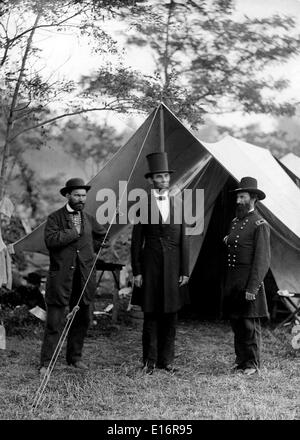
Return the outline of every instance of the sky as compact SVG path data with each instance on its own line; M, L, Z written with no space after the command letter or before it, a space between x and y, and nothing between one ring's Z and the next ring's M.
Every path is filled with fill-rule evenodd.
M95 69L104 62L104 56L99 57L91 54L86 38L79 38L72 33L55 35L51 32L42 31L38 36L39 45L43 52L44 66L46 70L55 71L58 78L78 79L82 74L86 74ZM300 0L237 0L237 14L241 16L246 15L250 18L268 16L278 13L280 15L291 15L300 20ZM43 151L36 152L32 160L38 164L35 166L50 177L54 168L63 171L68 170L70 174L75 172L84 178L81 168L76 168L75 163L71 169L70 164L64 165L66 159L62 156L53 157L52 153L54 149L57 153L57 147L50 142L43 156ZM245 125L252 123L261 123L266 131L274 128L274 120L270 117L258 115L241 116L230 114L214 119L216 123L224 124ZM152 56L144 49L132 49L126 51L126 64L145 73L150 73L154 66ZM286 95L291 97L300 96L300 57L297 57L276 73L288 75L291 85ZM147 116L139 116L128 118L124 115L112 113L106 114L107 122L122 132L126 127L129 134L134 132ZM100 121L103 116L98 112L93 118ZM118 35L119 45L122 49L122 39Z

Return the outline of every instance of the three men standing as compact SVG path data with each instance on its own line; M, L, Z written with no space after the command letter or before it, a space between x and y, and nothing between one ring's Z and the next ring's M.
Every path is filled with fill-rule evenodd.
M134 225L132 234L131 251L131 257L134 280L134 291L132 299L132 304L140 305L144 313L143 332L142 339L144 368L147 374L152 374L155 367L169 371L174 371L173 363L174 359L177 313L184 303L184 293L181 288L189 281L188 254L188 241L185 230L185 226L181 200L169 194L170 175L173 171L169 169L168 164L167 153L161 152L149 154L147 158L149 171L145 176L153 187L148 196L148 222L141 222ZM181 212L181 222L176 222L176 216Z
M236 357L235 370L239 370L248 376L257 372L260 366L261 326L260 319L269 316L263 280L270 266L270 229L268 223L255 211L255 202L265 198L265 193L257 188L257 180L251 177L242 177L238 190L233 190L236 195L236 216L232 221L228 235L224 239L228 251L227 266L227 277L225 286L224 305L224 317L229 318L234 335L234 345Z
M45 226L44 239L49 252L50 260L49 274L47 279L45 299L47 306L47 314L44 337L41 350L40 373L45 374L59 340L63 328L66 306L70 306L70 312L79 303L79 309L76 313L68 334L67 340L66 359L68 364L80 369L87 369L86 364L81 360L84 340L89 326L91 313L90 306L94 298L96 290L96 273L93 267L96 254L100 248L106 235L106 229L97 223L95 218L83 211L89 186L85 185L81 178L72 178L66 182L66 186L59 191L67 200L66 205L49 215Z

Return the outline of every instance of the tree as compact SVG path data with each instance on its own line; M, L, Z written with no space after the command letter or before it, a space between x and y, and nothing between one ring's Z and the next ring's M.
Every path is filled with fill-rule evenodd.
M86 176L86 179L89 180L97 174L104 165L122 145L123 138L123 134L118 134L116 129L103 122L100 126L92 122L87 118L80 121L76 117L71 120L67 121L60 133L55 140L64 146L64 151L79 162Z
M235 2L231 0L194 1L190 0L158 0L139 2L146 5L142 15L136 10L134 32L128 32L128 44L151 50L156 63L156 71L146 76L123 66L111 71L101 69L92 77L88 91L127 98L126 107L130 105L139 110L150 110L162 99L180 118L187 120L194 127L203 122L204 115L220 114L233 111L279 115L294 115L296 102L283 101L280 97L280 92L288 86L288 80L271 76L270 70L282 65L295 55L299 54L300 44L300 36L296 32L296 23L293 18L275 16L259 19L235 18ZM119 81L115 80L117 73Z
M51 75L47 79L41 72L41 67L38 63L39 51L36 41L37 32L45 29L60 32L64 30L71 30L79 35L84 34L90 37L93 50L100 53L105 52L113 53L117 51L115 42L108 33L99 26L99 18L104 19L111 17L122 7L134 7L135 2L127 0L123 2L116 0L110 1L102 0L62 1L46 0L42 2L35 0L15 0L2 2L0 13L0 90L1 94L0 127L4 140L2 148L2 159L0 173L0 200L6 191L7 179L12 172L8 169L11 163L15 165L21 157L21 153L30 144L30 140L34 138L37 147L42 145L49 128L62 119L76 115L115 108L115 103L106 102L98 104L90 100L88 96L80 94L76 85L72 81L52 80ZM57 105L63 108L60 112L53 110ZM60 104L65 101L64 107Z

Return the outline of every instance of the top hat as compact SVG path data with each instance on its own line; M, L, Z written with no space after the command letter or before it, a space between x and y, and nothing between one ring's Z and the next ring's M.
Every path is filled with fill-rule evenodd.
M33 284L37 285L41 283L42 277L41 275L36 272L32 272L28 274L29 275L22 277L30 283Z
M239 192L246 192L253 193L257 194L258 200L262 200L266 197L265 193L257 188L257 181L255 178L251 177L243 177L240 182L239 186L240 187L230 192L238 193Z
M60 192L64 197L66 194L66 193L70 192L75 189L85 189L87 192L91 187L92 186L85 185L83 180L80 178L70 178L66 183L65 187L63 187L60 191Z
M145 178L147 178L156 173L171 173L175 172L173 170L169 170L167 153L165 152L155 152L157 153L152 153L147 155L146 158L148 162L148 164L149 172L145 174Z

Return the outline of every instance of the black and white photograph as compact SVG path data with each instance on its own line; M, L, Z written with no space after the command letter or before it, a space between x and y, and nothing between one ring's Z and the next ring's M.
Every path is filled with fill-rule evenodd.
M200 423L251 422L250 429L258 421L300 421L300 0L1 0L0 11L0 421L99 422L95 427L102 438L198 438L202 430Z

